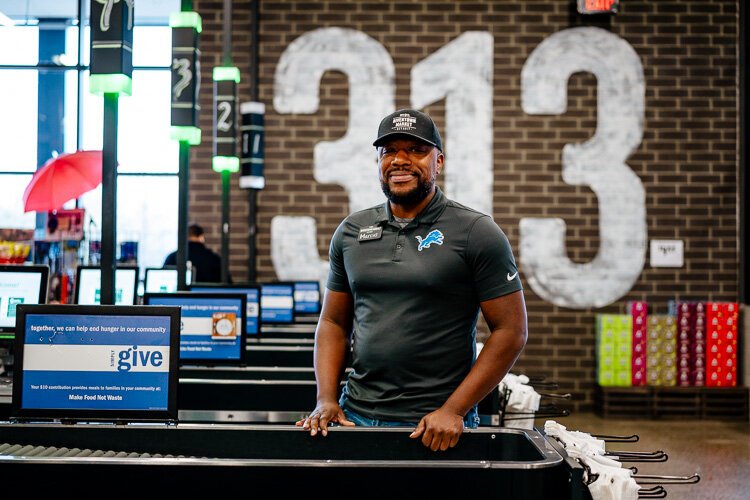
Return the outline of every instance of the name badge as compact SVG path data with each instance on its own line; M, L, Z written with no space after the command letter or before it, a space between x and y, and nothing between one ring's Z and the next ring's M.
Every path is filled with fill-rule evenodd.
M359 230L358 241L368 241L377 240L382 238L383 227L379 226L370 226Z

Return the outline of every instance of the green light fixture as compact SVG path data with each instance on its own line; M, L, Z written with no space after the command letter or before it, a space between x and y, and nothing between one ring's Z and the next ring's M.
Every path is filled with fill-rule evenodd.
M91 1L91 54L89 83L91 93L99 95L109 94L126 95L132 95L132 51L134 14L133 9L133 2L116 2L106 3Z
M237 90L240 79L239 69L235 67L223 66L213 68L214 108L213 159L212 164L213 171L237 173L240 169L240 161L237 151Z

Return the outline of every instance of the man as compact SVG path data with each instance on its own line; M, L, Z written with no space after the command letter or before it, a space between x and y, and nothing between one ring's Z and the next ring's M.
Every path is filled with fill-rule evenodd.
M205 234L203 228L195 223L191 223L188 228L188 239L187 258L191 263L193 267L193 272L192 281L200 283L203 282L221 282L221 257L205 246ZM169 254L164 261L164 266L176 266L176 251Z
M329 423L344 425L417 425L411 436L436 452L456 445L464 428L478 426L477 404L505 377L526 343L526 312L520 279L508 240L491 217L447 199L434 183L444 164L441 136L430 116L416 110L402 109L382 119L376 140L381 186L388 202L350 215L338 227L329 246L330 268L321 316L316 330L314 362L318 390L316 407L310 415L296 423L314 434L326 435ZM476 323L480 309L491 333L476 361ZM352 371L338 400L338 388L349 352L351 336Z

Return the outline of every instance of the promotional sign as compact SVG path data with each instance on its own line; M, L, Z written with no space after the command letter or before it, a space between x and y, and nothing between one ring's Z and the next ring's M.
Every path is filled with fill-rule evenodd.
M167 409L170 349L170 316L117 316L28 314L25 323L23 355L23 378L21 407L25 409L97 409L140 410Z
M261 320L263 323L276 324L289 324L294 322L294 285L291 283L265 283L261 285Z
M168 294L145 294L144 305L179 306L181 310L180 351L180 364L187 362L209 361L213 363L231 362L241 362L244 358L245 343L244 338L244 314L246 307L245 294L204 294L196 292L183 292Z
M256 285L210 285L203 284L190 286L190 290L194 292L213 293L245 293L247 298L246 307L246 334L249 336L257 336L260 332L260 287Z
M82 240L84 236L83 226L85 218L85 209L56 210L48 212L44 239L47 241Z

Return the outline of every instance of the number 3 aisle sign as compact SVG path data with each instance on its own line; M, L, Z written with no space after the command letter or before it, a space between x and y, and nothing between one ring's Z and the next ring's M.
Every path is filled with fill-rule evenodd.
M587 185L598 195L601 246L596 257L589 263L575 264L566 256L565 225L563 219L520 219L520 261L529 285L541 298L560 306L575 308L603 307L626 294L640 275L645 261L646 237L645 196L641 181L624 162L642 141L644 108L644 73L637 54L625 40L598 28L582 27L561 31L544 40L532 53L522 69L522 106L527 114L564 114L567 82L572 72L587 71L597 76L598 120L595 136L583 144L567 144L563 149L562 179L570 185ZM346 73L349 83L349 128L342 139L315 145L313 174L318 182L339 184L348 192L350 213L384 201L379 186L372 139L381 117L395 110L394 63L381 43L359 31L339 28L325 28L306 33L290 44L282 55L275 74L274 107L278 113L315 113L319 107L320 79L325 71L336 70ZM492 156L493 36L486 32L466 32L423 60L411 69L411 107L422 108L445 98L446 148L445 190L447 197L492 215L493 160ZM329 264L318 256L315 221L312 217L276 216L272 222L272 257L278 279L324 279Z

